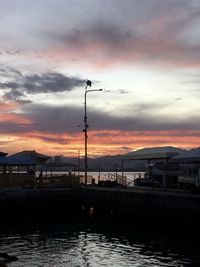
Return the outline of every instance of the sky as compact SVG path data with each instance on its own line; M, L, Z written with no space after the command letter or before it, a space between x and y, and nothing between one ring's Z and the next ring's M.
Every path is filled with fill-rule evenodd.
M92 90L104 89L100 91L87 93L87 111L89 128L88 135L88 155L94 157L106 155L123 154L145 147L162 146L173 146L189 149L199 146L200 134L200 101L200 0L194 0L58 0L0 0L0 150L10 154L25 150L34 150L49 155L56 155L75 156L79 153L84 155L84 94L87 79L92 80Z

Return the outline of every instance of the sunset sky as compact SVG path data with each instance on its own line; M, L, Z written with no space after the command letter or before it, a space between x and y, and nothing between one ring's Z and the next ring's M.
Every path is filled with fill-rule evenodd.
M76 156L79 149L82 156L84 152L83 118L84 114L84 94L86 79L93 81L92 89L105 89L101 92L94 92L87 95L88 125L89 123L88 156L96 156L128 153L133 150L145 147L172 145L183 148L191 148L200 146L200 103L200 0L68 0L0 0L0 114L0 151L12 153L27 149L50 155Z

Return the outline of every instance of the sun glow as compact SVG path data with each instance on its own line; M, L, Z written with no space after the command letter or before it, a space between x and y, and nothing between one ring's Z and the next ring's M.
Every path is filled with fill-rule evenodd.
M88 141L88 156L92 157L108 155L124 154L144 147L163 146L170 145L182 148L191 148L199 145L200 131L189 131L181 136L179 131L148 131L144 132L138 131L108 131L104 130L102 131L90 131ZM28 134L14 135L10 136L2 135L0 137L1 150L8 153L14 153L23 150L36 150L49 155L57 155L61 154L65 156L72 156L76 157L79 152L82 157L84 154L84 137L82 133L70 134L60 134L42 133L37 131Z

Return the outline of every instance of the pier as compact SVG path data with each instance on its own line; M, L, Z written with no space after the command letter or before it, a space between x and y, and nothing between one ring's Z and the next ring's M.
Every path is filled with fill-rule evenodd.
M103 215L115 217L128 218L136 220L143 219L148 221L156 219L168 222L175 222L173 221L192 223L199 221L200 207L200 195L187 192L176 191L170 190L170 191L159 189L145 188L108 187L93 185L84 186L78 187L73 187L31 188L27 189L17 188L8 188L0 189L0 209L5 218L7 214L19 219L20 216L25 217L29 216L38 217L48 215L50 219L61 216L62 217L69 217L73 214L79 214L82 210L87 214L91 208L94 215Z

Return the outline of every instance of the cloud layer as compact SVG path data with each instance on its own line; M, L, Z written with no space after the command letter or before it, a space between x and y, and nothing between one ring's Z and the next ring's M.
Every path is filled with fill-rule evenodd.
M44 37L44 42L47 42L48 46L45 53L60 60L72 60L76 59L79 63L84 61L87 57L87 63L93 66L106 67L110 67L116 64L148 64L159 67L163 66L168 67L199 67L199 40L196 36L195 28L200 22L199 20L200 8L196 1L161 1L140 1L140 3L133 1L132 2L125 0L122 5L117 1L118 5L112 1L106 5L104 0L103 2L111 13L106 12L103 14L103 7L98 0L96 3L100 14L98 17L94 4L91 4L91 19L83 18L84 23L73 23L69 28L69 24L63 21L63 27L59 29L54 27L41 30ZM122 13L126 11L126 16Z
M84 109L79 107L71 106L66 107L64 106L55 106L32 104L21 106L21 112L19 113L10 112L4 113L4 116L0 121L1 132L5 132L14 131L20 128L28 132L31 131L37 131L55 133L59 133L70 132L68 133L78 132L84 127L83 123ZM89 130L99 131L102 130L137 131L168 131L177 130L181 136L181 130L200 130L200 120L198 116L196 116L180 119L180 118L155 115L151 115L147 112L139 113L127 116L118 116L104 112L101 110L90 108L88 115Z
M180 67L199 67L199 39L198 31L200 8L198 1L194 0L188 1L184 0L166 1L155 0L143 1L134 1L124 0L123 4L119 1L94 1L88 0L83 3L80 0L75 3L69 0L67 3L62 0L57 4L53 1L48 2L44 1L42 5L37 0L32 3L22 0L20 7L6 3L2 9L2 26L1 40L6 40L5 45L1 48L1 53L15 56L25 53L34 53L43 57L51 57L52 60L69 61L75 60L80 63L86 63L93 66L110 67L116 64L124 64L122 65L137 63L150 64L155 66ZM22 16L24 12L29 12L31 16ZM6 11L10 10L12 16L8 17ZM47 8L49 16L44 12Z
M83 89L88 72L99 85L106 88L108 93L98 98L94 93L88 107L89 138L91 153L121 153L126 150L152 145L162 145L171 144L189 147L197 145L200 134L199 106L198 101L199 91L200 49L200 4L198 0L170 0L166 1L156 0L142 0L138 1L128 0L75 0L49 0L39 1L23 0L19 1L1 0L0 18L1 24L0 43L0 144L9 151L16 150L30 146L52 153L63 151L67 153L84 145L83 132L83 91L76 90L81 87ZM134 96L129 95L134 91Z
M88 118L89 126L89 154L98 155L120 153L124 153L131 150L146 146L152 146L173 145L181 147L193 147L198 145L200 134L200 125L198 118L192 118L181 121L173 119L167 122L161 117L153 117L146 115L127 117L119 117L107 114L97 110L90 110ZM2 149L5 147L4 151L12 151L13 147L13 143L17 142L18 146L24 149L29 149L34 148L46 153L55 154L59 151L67 155L77 153L77 150L84 148L84 136L82 130L84 128L83 121L83 109L72 107L55 107L40 105L29 104L22 107L24 114L7 114L4 120L0 120L0 136L5 136L2 142Z
M24 74L16 69L10 68L5 68L1 67L0 72L3 77L5 81L0 83L0 90L3 94L3 99L6 101L12 100L13 101L26 101L27 94L32 95L43 93L53 93L67 91L71 91L76 88L82 86L86 82L82 78L75 77L56 72L52 72L36 74Z

